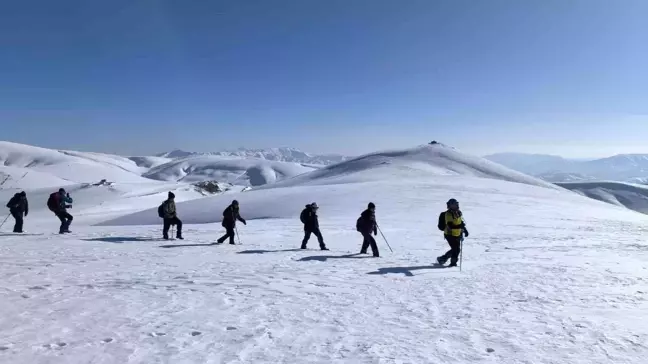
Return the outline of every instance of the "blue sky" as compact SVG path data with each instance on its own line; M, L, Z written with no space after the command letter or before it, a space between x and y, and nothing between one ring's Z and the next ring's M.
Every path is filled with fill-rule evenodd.
M477 154L506 151L551 153L577 157L648 151L648 21L648 0L545 0L539 1L397 0L187 1L175 0L51 1L7 1L0 12L0 139L50 147L129 154L150 154L177 148L199 151L244 147L293 146L307 151L353 154L414 145L434 139Z

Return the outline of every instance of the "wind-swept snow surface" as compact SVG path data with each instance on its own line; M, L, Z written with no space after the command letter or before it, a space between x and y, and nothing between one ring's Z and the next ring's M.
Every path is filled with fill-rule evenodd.
M643 238L648 229L644 215L575 194L567 190L492 178L492 172L447 162L447 173L438 173L440 167L419 160L384 159L388 164L326 178L327 182L268 188L177 203L178 215L187 223L183 229L186 240L164 241L153 201L132 200L143 212L103 218L78 213L70 235L55 235L56 222L40 218L26 221L26 232L45 234L40 236L0 234L0 362L15 363L406 363L547 363L642 363L648 355L648 247ZM462 271L433 264L448 248L436 226L436 218L450 196L459 199L471 234L464 242ZM362 238L355 230L355 220L370 200L377 204L377 222L395 252L391 253L379 234L380 259L358 254ZM320 205L320 223L329 251L319 251L313 237L308 250L299 249L304 230L297 216L305 204L314 201ZM236 197L248 225L237 225L242 245L212 245L224 231L219 222L223 208ZM131 225L148 223L151 215L158 226ZM133 184L133 195L142 196ZM87 226L99 222L110 226Z
M605 202L619 206L623 206L635 211L648 214L648 186L635 184L609 181L603 181L599 182L584 182L558 183L558 185L593 199L599 200Z

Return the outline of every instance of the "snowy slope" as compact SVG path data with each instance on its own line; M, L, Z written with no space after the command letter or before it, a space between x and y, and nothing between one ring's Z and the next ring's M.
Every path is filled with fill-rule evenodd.
M5 189L17 188L30 190L33 189L56 187L58 188L75 183L57 177L51 174L37 171L29 168L1 166L0 164L0 183L4 182L4 184L0 186L0 190Z
M611 181L609 182L586 182L558 183L560 186L591 198L619 206L623 206L632 210L643 213L648 214L648 186L636 184L617 182Z
M127 183L144 183L150 181L140 176L142 170L132 161L127 158L96 153L88 153L68 151L60 151L9 142L0 141L0 163L10 167L23 168L46 174L75 183L90 183L105 179L116 182ZM50 183L46 183L43 187Z
M294 148L280 147L282 148L254 149L241 148L234 150L202 153L194 152L189 152L181 150L176 150L160 154L157 156L174 159L201 156L210 156L231 157L246 158L263 159L273 161L279 161L303 164L320 165L327 165L337 163L348 159L348 157L335 154L326 154L322 155L307 153Z
M173 160L170 158L151 156L130 156L129 159L134 162L137 166L145 168L148 172L148 168L149 169L169 162Z
M258 159L227 158L215 156L195 156L174 160L151 169L144 176L153 179L167 181L174 181L193 182L209 180L216 180L233 184L257 186L266 184L314 170L315 169L293 163L281 162L276 162Z
M327 182L251 190L246 192L177 203L179 215L185 222L216 223L184 226L185 241L158 241L161 226L124 225L146 223L153 210L104 223L108 226L86 226L81 212L73 234L63 238L48 233L54 226L28 219L27 230L47 232L42 236L0 236L0 361L10 363L319 363L326 364L349 363L641 363L648 354L648 291L648 248L642 237L648 230L645 216L561 189L523 183L494 178L505 172L471 168L473 159L455 155L456 162L430 166L408 152L369 159L389 162L370 167L354 161L345 172L327 175ZM436 226L436 216L450 196L460 199L471 235L464 243L463 270L438 268L433 261L448 248ZM355 220L369 200L377 203L377 219L394 252L390 252L379 235L380 259L358 254L361 238L354 228ZM305 203L313 201L320 205L320 224L330 251L298 250L303 231L298 216ZM210 245L221 233L220 212L233 197L241 201L241 212L249 224L238 226L242 245ZM396 179L407 166L410 172Z

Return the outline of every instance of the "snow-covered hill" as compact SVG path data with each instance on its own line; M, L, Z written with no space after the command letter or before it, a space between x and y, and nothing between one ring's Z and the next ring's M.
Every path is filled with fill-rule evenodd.
M590 160L571 160L555 156L518 153L502 153L484 157L521 172L541 177L545 176L556 177L564 176L564 181L553 178L552 182L570 182L574 176L580 175L587 176L587 179L624 181L629 182L648 177L648 155L642 154L628 154L618 155L606 158Z
M155 208L165 191L154 192L147 201L139 184L132 184L130 193L76 189L74 233L59 237L52 213L27 217L26 229L37 236L0 235L0 361L10 363L320 363L616 363L641 363L648 354L648 292L648 249L642 238L648 230L645 215L578 195L457 152L435 148L416 148L405 151L372 154L308 176L245 192L179 202L177 211L184 222L185 241L160 241L161 227ZM463 243L462 270L437 266L434 259L448 249L435 222L450 196L459 199L471 234ZM355 220L370 200L376 203L378 223L394 252L390 251L379 233L380 259L358 254L362 238L355 230ZM304 232L298 217L304 204L314 201L320 205L320 223L329 251L318 251L316 240L309 243L310 250L298 250ZM238 224L241 245L211 245L224 232L219 223L223 207L236 197L248 225ZM103 204L94 207L80 205L103 192ZM118 210L123 207L151 210L136 214Z
M648 186L636 184L609 181L605 182L598 181L596 182L585 182L563 183L557 183L562 187L574 191L587 197L630 209L642 213L648 214Z
M314 170L313 168L294 163L269 161L260 159L236 158L227 158L216 156L193 156L173 160L169 162L155 167L144 174L145 177L157 180L172 181L195 182L209 180L215 180L240 185L258 186L274 182Z
M549 182L559 183L560 182L573 182L594 181L598 178L577 173L563 172L547 172L540 174L536 175L536 177Z
M341 162L349 158L344 156L333 154L320 155L307 153L294 148L281 147L283 148L253 149L240 148L236 150L201 153L195 152L189 152L181 150L175 150L170 152L162 153L157 156L161 157L175 159L196 156L213 156L263 159L271 161L278 161L312 165L328 165Z

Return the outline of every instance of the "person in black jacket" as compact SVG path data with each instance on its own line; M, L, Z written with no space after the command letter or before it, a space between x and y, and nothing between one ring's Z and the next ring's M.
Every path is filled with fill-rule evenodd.
M13 231L15 233L23 233L23 213L26 218L29 212L28 201L26 197L26 193L24 191L15 194L6 205L10 210L11 214L15 220L15 223Z
M301 245L301 249L307 249L307 243L310 238L311 234L313 234L317 237L321 250L329 250L326 246L319 228L318 215L317 216L318 205L314 202L306 206L305 209L301 212L300 219L304 226L304 232L305 234Z
M223 212L223 218L222 225L226 230L226 234L217 240L218 244L222 244L225 240L229 238L230 244L234 245L235 244L234 240L235 234L236 219L240 221L246 225L246 221L240 216L239 211L239 204L237 200L234 200Z
M358 231L362 234L363 238L363 242L362 247L360 253L365 255L369 246L371 246L372 252L374 257L379 257L379 251L375 240L372 234L377 236L377 224L375 216L375 203L370 202L367 209L361 213L357 226Z

